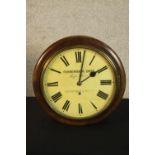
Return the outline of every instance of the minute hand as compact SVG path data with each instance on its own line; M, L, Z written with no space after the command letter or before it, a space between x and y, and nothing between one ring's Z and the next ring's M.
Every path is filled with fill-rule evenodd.
M91 77L95 77L96 75L96 73L100 73L108 68L109 67L105 66L101 68L96 71L94 71L90 72L89 76L82 80L81 83L85 81Z
M77 83L77 85L81 85L81 80L83 67L85 58L85 55L86 51L84 51L83 55L83 59L81 65L79 77L79 79Z

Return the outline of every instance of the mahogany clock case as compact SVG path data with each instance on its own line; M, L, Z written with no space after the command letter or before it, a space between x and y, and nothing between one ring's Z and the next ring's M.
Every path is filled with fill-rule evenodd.
M43 108L51 117L60 122L63 123L71 125L84 125L93 124L98 122L105 118L115 110L116 108L120 103L125 90L126 83L125 72L122 64L121 61L117 55L112 48L111 48L106 44L105 43L91 37L85 36L72 36L60 40L56 42L46 49L39 59L35 67L33 75L33 86L35 94L38 100L38 101ZM99 52L108 59L113 63L111 63L113 67L115 73L116 79L116 92L111 104L109 106L105 111L94 117L89 119L73 120L75 119L66 118L59 115L49 107L44 98L42 92L40 84L41 76L43 68L48 59L58 51L65 49L72 48L77 46L81 47L85 47Z

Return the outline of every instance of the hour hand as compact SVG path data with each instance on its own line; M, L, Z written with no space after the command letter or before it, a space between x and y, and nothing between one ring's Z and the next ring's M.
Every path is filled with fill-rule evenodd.
M101 68L96 71L96 73L100 73L108 68L109 67L105 66Z
M89 76L82 80L81 83L85 81L91 77L95 77L96 75L96 73L100 73L108 68L109 67L105 66L101 68L96 71L94 71L90 72Z
M89 76L88 76L84 79L81 81L81 83L85 81L91 77L95 77L96 75L96 71L91 71L93 72L90 72Z
M96 75L96 71L92 71L92 73L91 71L89 76L91 77L95 77Z
M105 66L101 68L96 71L94 71L90 72L90 76L89 74L90 77L95 77L96 75L96 73L100 73L108 68L109 67Z

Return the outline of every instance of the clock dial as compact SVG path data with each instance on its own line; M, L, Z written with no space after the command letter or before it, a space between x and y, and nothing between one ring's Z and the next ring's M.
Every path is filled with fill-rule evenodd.
M76 119L85 119L90 118L99 114L105 110L109 106L111 102L114 97L116 90L116 82L114 71L112 65L104 55L94 50L88 48L78 47L76 48L71 48L58 52L48 59L46 63L42 72L41 79L42 92L47 103L51 109L60 115L67 118Z

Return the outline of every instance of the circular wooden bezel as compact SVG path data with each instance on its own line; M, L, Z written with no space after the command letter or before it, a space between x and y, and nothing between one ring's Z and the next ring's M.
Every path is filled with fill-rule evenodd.
M124 93L126 84L126 80L124 68L121 61L112 48L111 48L103 42L100 41L94 38L86 36L71 36L62 39L54 43L46 49L44 53L42 54L38 60L34 69L33 76L33 87L35 95L36 96L38 101L43 108L48 114L50 116L54 119L62 123L68 124L71 125L85 125L97 123L105 118L115 110L118 105L119 105ZM76 46L82 47L86 47L93 50L98 51L100 51L100 54L102 54L107 57L108 60L113 66L116 78L116 92L110 104L107 109L95 116L87 119L75 119L64 117L60 115L50 108L43 95L40 82L42 73L44 66L51 56L52 56L58 51L69 48L78 47Z

